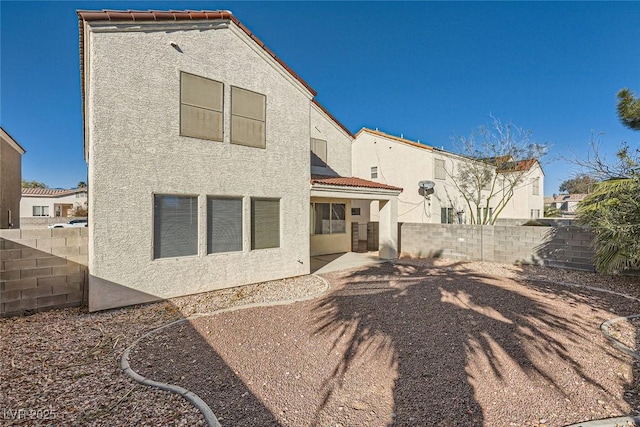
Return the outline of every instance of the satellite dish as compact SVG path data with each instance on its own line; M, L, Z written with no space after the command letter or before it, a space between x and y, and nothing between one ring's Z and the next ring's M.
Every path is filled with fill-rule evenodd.
M426 190L432 190L434 187L435 186L435 182L427 180L423 181L420 181L419 183L419 187Z

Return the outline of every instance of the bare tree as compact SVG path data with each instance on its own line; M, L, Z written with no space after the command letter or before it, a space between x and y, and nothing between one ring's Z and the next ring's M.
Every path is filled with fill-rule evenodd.
M464 199L470 212L470 223L475 224L495 224L495 222L514 195L516 189L525 184L524 180L530 170L547 152L547 145L535 143L531 139L531 132L511 123L504 123L491 115L492 122L488 125L481 126L468 137L459 137L460 152L468 160L460 162L457 169L450 172L453 183Z

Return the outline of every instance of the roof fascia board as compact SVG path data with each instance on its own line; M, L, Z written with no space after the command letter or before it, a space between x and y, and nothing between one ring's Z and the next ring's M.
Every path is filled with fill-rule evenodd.
M291 73L270 55L266 52L264 48L256 43L248 34L237 25L230 25L229 29L242 40L257 54L270 65L283 77L302 93L311 101L315 95L297 79L292 76Z

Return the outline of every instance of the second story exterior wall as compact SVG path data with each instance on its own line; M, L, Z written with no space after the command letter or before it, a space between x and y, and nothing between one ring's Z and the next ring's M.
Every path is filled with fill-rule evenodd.
M338 176L352 176L351 147L354 138L343 129L316 104L312 102L310 110L310 132L311 138L319 141L319 149L326 145L326 151L321 154L326 155L326 166L318 165L314 165L314 156L312 153L311 168L311 174L317 175ZM316 163L323 163L321 160L316 158Z
M358 133L352 146L353 174L359 177L404 188L399 198L398 211L398 221L403 222L430 223L464 222L470 223L471 212L464 198L454 182L462 163L474 161L458 155L376 131L364 129ZM543 172L536 161L534 166L526 172L515 188L514 195L500 214L500 218L511 218L526 219L530 218L533 210L540 210L540 217L543 213ZM433 194L426 197L419 186L420 181L431 181L435 184ZM488 208L496 210L501 196L493 196ZM376 205L371 204L370 220L377 221ZM533 194L533 183L537 178L538 194ZM484 190L480 193L486 198L490 191ZM366 221L364 214L359 221ZM360 203L361 210L367 211Z
M313 95L233 22L226 20L187 21L136 24L102 21L85 23L85 112L89 170L89 218L90 222L89 259L91 295L102 302L93 306L90 295L90 309L100 309L123 304L123 300L133 303L185 294L185 283L192 293L308 273L310 101ZM154 255L154 200L159 195L191 197L197 205L197 255L158 259ZM181 72L222 83L222 141L181 136ZM234 252L209 254L207 246L208 197L236 198L242 200L242 249ZM261 148L232 143L232 92L236 88L265 96L265 147ZM279 245L275 248L253 250L251 244L253 199L279 200ZM119 300L107 301L110 297L106 292L120 292Z
M4 129L0 128L0 228L20 228L20 222L21 176L21 158L25 151Z

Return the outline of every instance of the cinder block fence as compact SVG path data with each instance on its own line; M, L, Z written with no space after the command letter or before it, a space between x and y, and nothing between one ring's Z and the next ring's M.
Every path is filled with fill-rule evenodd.
M582 228L571 226L489 226L446 224L426 224L404 223L399 225L400 250L403 254L419 257L439 257L468 260L476 260L506 263L532 264L593 271L594 269L592 262L593 252L590 246L593 239L593 234Z
M84 305L87 299L87 268L88 228L43 229L20 229L0 230L0 316L5 317L42 311L50 309Z

